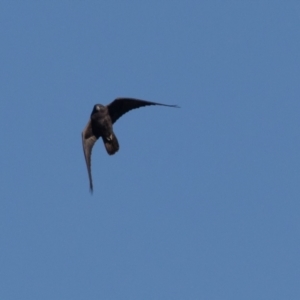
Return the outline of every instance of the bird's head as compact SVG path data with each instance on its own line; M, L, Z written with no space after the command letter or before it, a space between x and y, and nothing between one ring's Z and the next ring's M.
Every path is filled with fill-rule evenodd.
M106 107L100 104L95 104L93 109L92 114L100 112L104 112L106 108Z

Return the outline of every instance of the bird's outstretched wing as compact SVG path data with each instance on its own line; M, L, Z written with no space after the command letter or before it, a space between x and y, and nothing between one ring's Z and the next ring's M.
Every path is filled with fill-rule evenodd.
M82 133L82 139L83 149L87 167L89 179L90 187L91 194L93 191L93 187L91 171L91 157L92 149L97 139L95 135L93 133L91 125L91 121L89 119L89 121Z
M155 105L165 106L172 107L179 107L176 105L170 105L153 102L138 99L132 98L118 98L108 105L107 106L112 122L113 123L114 123L124 114L133 109L139 108L144 106Z

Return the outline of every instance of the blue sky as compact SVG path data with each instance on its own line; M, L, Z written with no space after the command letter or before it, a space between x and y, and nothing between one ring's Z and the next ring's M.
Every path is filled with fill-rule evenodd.
M0 177L0 299L228 299L300 299L300 228L299 221L300 205L299 164L300 142L300 84L300 1L164 1L0 1L0 76L1 80L0 121L2 132ZM142 108L126 114L114 126L121 150L111 157L106 154L101 141L93 148L92 167L95 194L89 193L87 172L82 151L81 134L95 103L107 104L120 95L179 105L180 109L157 107Z

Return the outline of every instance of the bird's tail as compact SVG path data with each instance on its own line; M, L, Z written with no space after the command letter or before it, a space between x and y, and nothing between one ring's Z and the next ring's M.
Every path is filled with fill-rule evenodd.
M103 137L103 141L108 154L111 155L115 154L119 149L119 144L117 138L113 132L109 137Z

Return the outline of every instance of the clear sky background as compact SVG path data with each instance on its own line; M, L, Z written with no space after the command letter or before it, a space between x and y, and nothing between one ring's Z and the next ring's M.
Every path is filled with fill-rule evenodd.
M300 1L56 1L0 1L0 124L1 128L0 205L0 298L5 300L26 299L73 299L226 299L231 300L300 299L300 159ZM120 143L120 151L110 158L100 141L93 149L92 166L95 194L89 194L88 178L81 143L81 135L95 103L107 104L120 95L181 106L181 108L149 107L132 111L119 119L114 128Z

